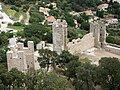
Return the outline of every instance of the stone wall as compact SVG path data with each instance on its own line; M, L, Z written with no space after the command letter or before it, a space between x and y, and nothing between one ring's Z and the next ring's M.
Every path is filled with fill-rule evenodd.
M26 58L24 52L22 51L18 51L17 56L15 57L13 56L13 52L12 51L8 51L7 54L7 60L8 70L9 72L12 68L16 68L20 71L25 72L27 71L27 64L25 58Z
M120 48L118 47L113 46L109 45L105 45L104 48L106 51L119 55L120 55Z
M44 42L46 41L42 41L36 45L36 49L38 50L43 49L47 49L53 51L53 44L49 43Z
M90 25L90 32L92 32L95 39L94 40L95 45L93 45L97 48L102 48L105 42L106 38L106 27L104 23L102 22L92 22Z
M11 70L12 68L16 68L20 71L25 72L29 70L30 69L34 69L34 62L35 64L34 59L34 45L33 41L28 41L28 47L24 47L24 44L22 43L17 43L17 45L11 47L10 49L11 50L7 52L7 60L8 70Z
M56 51L59 55L63 50L67 50L67 24L65 20L62 20L58 19L58 20L54 22L52 26L53 36L53 51Z
M94 47L94 40L93 33L88 33L90 34L86 34L82 39L75 39L71 41L73 42L69 42L68 45L68 51L69 51L73 54L77 54L85 51L93 47Z

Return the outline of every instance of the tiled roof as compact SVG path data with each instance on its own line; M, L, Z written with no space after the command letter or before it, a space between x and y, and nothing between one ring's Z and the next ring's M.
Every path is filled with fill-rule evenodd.
M54 16L49 16L47 19L47 21L55 21L56 20Z

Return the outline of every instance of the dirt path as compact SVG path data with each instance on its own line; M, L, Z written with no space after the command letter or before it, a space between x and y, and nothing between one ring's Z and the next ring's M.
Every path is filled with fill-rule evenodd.
M16 22L21 22L23 19L23 15L20 15L19 20L15 21Z
M23 19L23 15L20 15L19 20L20 23Z
M29 15L30 7L26 13L27 17L25 20L25 25L28 25L29 24L30 14Z

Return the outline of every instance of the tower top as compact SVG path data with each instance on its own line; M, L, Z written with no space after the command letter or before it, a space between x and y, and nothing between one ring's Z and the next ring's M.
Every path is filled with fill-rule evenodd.
M57 20L53 22L53 27L67 27L67 22L65 20L57 19Z

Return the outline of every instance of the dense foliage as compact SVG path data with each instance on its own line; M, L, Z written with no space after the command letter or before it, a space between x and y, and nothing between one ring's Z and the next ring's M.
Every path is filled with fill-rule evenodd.
M14 5L20 7L23 5L21 4L28 3L31 1L33 2L34 1L35 2L37 0L0 0L0 1L6 3L4 4L9 4Z
M25 74L21 72L16 69L13 69L9 71L8 72L6 67L0 63L0 87L1 90L68 90L69 88L73 88L76 90L94 90L97 85L99 85L102 89L107 90L119 90L120 88L120 80L119 82L120 76L120 72L119 67L120 69L120 63L119 59L115 58L101 58L99 61L99 65L97 66L93 64L90 64L90 62L84 62L79 59L79 57L73 55L67 51L63 51L60 55L58 55L54 52L47 50L48 49L44 50L43 49L39 51L39 53L41 56L42 57L38 58L39 63L42 68L42 70L35 71L31 71ZM47 69L45 68L49 66L51 68L53 67L53 71L51 71L51 69Z
M31 25L29 25L25 27L24 32L25 36L27 41L30 40L34 41L35 45L41 41L42 40L49 42L53 41L50 39L52 39L52 35L48 35L53 33L50 33L50 29L49 29L45 27L44 26L44 25L34 23Z
M120 18L120 12L119 14L120 10L120 4L119 3L115 1L116 2L111 2L108 9L108 12L114 15L116 16L114 17Z
M106 40L109 44L110 43L120 45L120 31L118 30L108 30L109 35Z
M69 4L70 3L73 10L78 11L84 10L86 8L90 8L94 7L94 8L98 5L102 3L100 0L68 0ZM84 8L83 9L83 7L84 7Z
M37 7L31 7L30 12L29 10L30 14L30 18L29 22L32 23L38 23L42 22L45 18L43 13L40 13Z
M6 54L6 53L8 49L7 47L9 42L8 41L8 36L10 35L7 35L8 33L1 32L0 35L0 64L2 64L6 66L7 59Z
M77 29L69 27L68 30L68 37L69 41L72 41L73 39L82 38L87 32L84 30L78 29L80 28Z

